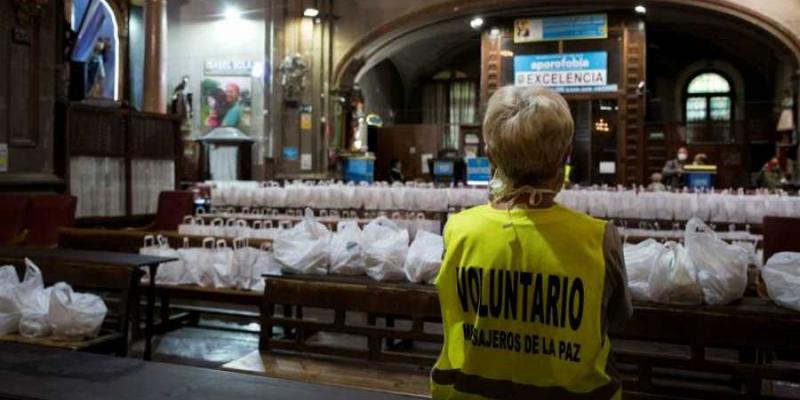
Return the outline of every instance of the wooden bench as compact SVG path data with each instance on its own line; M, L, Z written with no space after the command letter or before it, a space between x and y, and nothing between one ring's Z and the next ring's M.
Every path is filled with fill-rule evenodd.
M190 246L200 247L205 236L181 235L174 231L156 231L122 230L79 228L60 228L59 247L73 249L109 251L132 253L138 253L143 246L144 238L149 235L161 235L167 238L171 247L180 249L184 244L184 238L189 239ZM253 247L259 247L264 243L270 245L272 240L249 239L249 245ZM216 239L225 239L230 245L234 238L224 237Z
M772 363L771 353L780 350L797 350L800 345L800 313L780 308L765 299L745 298L733 305L692 307L645 303L636 303L634 318L622 327L609 332L614 344L614 356L623 375L626 398L729 398L734 399L769 398L775 381L800 382L800 365ZM434 288L428 286L371 282L361 278L329 277L268 277L264 299L260 347L263 364L269 366L268 357L298 354L364 361L374 367L376 362L413 365L431 366L439 351L439 346L420 353L421 341L438 345L442 341L441 331L423 328L440 320L438 300ZM392 315L406 324L398 328L370 325L366 315ZM289 304L306 308L305 316L280 316L275 312L277 304ZM387 339L409 339L414 341L413 350L397 350L385 345ZM314 318L310 308L328 310L327 315L318 312ZM248 363L242 362L231 366L242 368ZM282 334L273 327L283 328Z
M108 312L98 337L80 341L66 341L47 338L27 338L17 334L0 336L0 341L25 343L48 347L103 353L112 353L126 357L128 348L130 315L136 300L136 287L143 274L140 269L127 267L112 267L97 265L57 262L50 260L38 260L34 251L31 258L42 271L45 284L49 286L58 282L68 282L77 292L90 292L100 295L106 304ZM25 268L24 262L18 259L0 257L0 265L15 265L20 276L24 276Z
M435 289L429 286L401 283L378 283L366 277L336 277L287 276L267 278L262 313L260 347L262 351L281 350L349 357L372 361L393 362L421 365L433 365L442 341L438 298ZM417 345L432 344L432 351L412 352L397 352L390 348L394 340L414 341ZM335 341L313 341L322 334L361 337L343 344ZM287 305L297 307L305 311L292 315L279 315L276 311L276 305ZM327 310L318 314L327 314L325 320L308 315L306 308ZM391 320L397 320L408 324L392 327ZM276 335L274 327L281 327L286 335ZM382 327L378 318L386 320Z
M162 332L185 324L196 324L199 319L199 313L240 314L207 307L173 307L178 312L172 313L172 300L190 300L246 306L260 307L262 294L260 293L229 289L202 288L197 286L155 285L154 296L160 300L160 321L155 324L155 329ZM188 238L191 246L198 247L202 245L203 236L185 236L173 231L150 232L134 230L118 230L68 228L60 230L60 244L62 248L94 250L109 250L132 253L138 253L146 235L161 235L167 238L172 248L182 248L184 238ZM270 240L249 240L250 246L259 247L264 243L271 244ZM134 312L135 326L139 326L138 307ZM251 318L258 319L258 313L254 312ZM230 244L232 239L226 237L226 241ZM143 287L148 289L149 284Z

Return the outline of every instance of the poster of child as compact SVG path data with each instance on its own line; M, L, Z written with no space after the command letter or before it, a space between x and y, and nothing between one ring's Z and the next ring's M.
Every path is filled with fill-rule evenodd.
M201 84L201 110L200 114L202 130L206 132L218 127L235 127L247 134L251 133L252 94L251 87L252 78L247 77L206 77Z

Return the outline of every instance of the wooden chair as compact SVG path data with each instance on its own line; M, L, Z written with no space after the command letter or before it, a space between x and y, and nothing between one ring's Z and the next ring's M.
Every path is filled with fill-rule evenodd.
M28 230L28 235L26 239L25 244L33 246L48 247L53 247L57 245L59 237L58 229L61 227L70 227L74 226L75 220L75 213L77 202L77 197L68 195L44 195L31 197L31 206L26 217L26 226Z
M31 200L29 196L21 195L4 194L0 196L0 244L7 245L13 245L18 244L25 240L26 232L26 217L31 207Z
M159 195L157 211L153 222L146 226L132 229L134 230L155 231L177 231L178 227L185 216L193 214L194 200L194 194L190 191L162 191Z
M42 261L37 261L33 252L32 259L41 270L46 287L59 282L65 282L71 285L75 291L98 294L104 301L108 309L108 313L97 338L81 341L59 341L48 338L26 338L17 334L13 335L0 336L0 341L8 341L80 351L118 355L123 357L127 355L131 312L136 305L136 291L138 283L143 275L142 271L137 268L61 263L56 264ZM23 262L17 259L0 259L0 265L15 265L20 276L24 276L25 267Z
M800 240L796 239L800 236L800 218L774 217L765 217L763 221L763 231L764 241L763 245L764 255L764 263L773 255L777 253L787 251L800 252Z

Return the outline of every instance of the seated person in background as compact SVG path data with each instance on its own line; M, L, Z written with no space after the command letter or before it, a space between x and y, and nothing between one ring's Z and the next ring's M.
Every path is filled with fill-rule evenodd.
M611 346L606 330L628 319L632 312L620 239L613 225L559 205L553 200L563 184L564 166L571 149L574 125L568 104L561 95L545 87L503 87L489 99L483 130L489 158L496 172L490 185L492 202L450 216L444 232L445 256L436 282L443 316L444 345L431 375L432 399L554 399L573 398L620 399L621 383L610 358Z
M651 181L646 190L656 192L661 191L666 191L667 187L662 183L662 178L663 178L662 174L658 173L653 173L650 178Z
M700 166L704 165L708 165L708 158L706 154L704 153L697 153L694 158L692 165Z
M765 163L759 172L757 178L756 186L772 189L778 189L785 181L784 174L780 165L778 158L773 158L766 163Z
M399 159L393 159L390 161L389 182L390 183L398 182L403 183L405 180L404 174L402 172L402 165Z
M688 149L685 147L680 147L677 154L677 158L667 161L662 169L662 173L667 185L674 189L681 187L683 184L683 169L685 164L688 159Z

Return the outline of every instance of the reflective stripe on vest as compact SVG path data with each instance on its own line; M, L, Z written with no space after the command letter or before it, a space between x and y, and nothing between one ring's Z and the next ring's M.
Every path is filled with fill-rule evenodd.
M431 382L434 399L491 398L582 399L609 399L619 396L620 385L609 367L610 344L602 330L603 294L605 279L605 261L602 253L606 223L558 206L543 210L496 211L489 206L480 206L453 216L445 229L446 253L437 282L443 318L445 338L441 354L432 373Z

